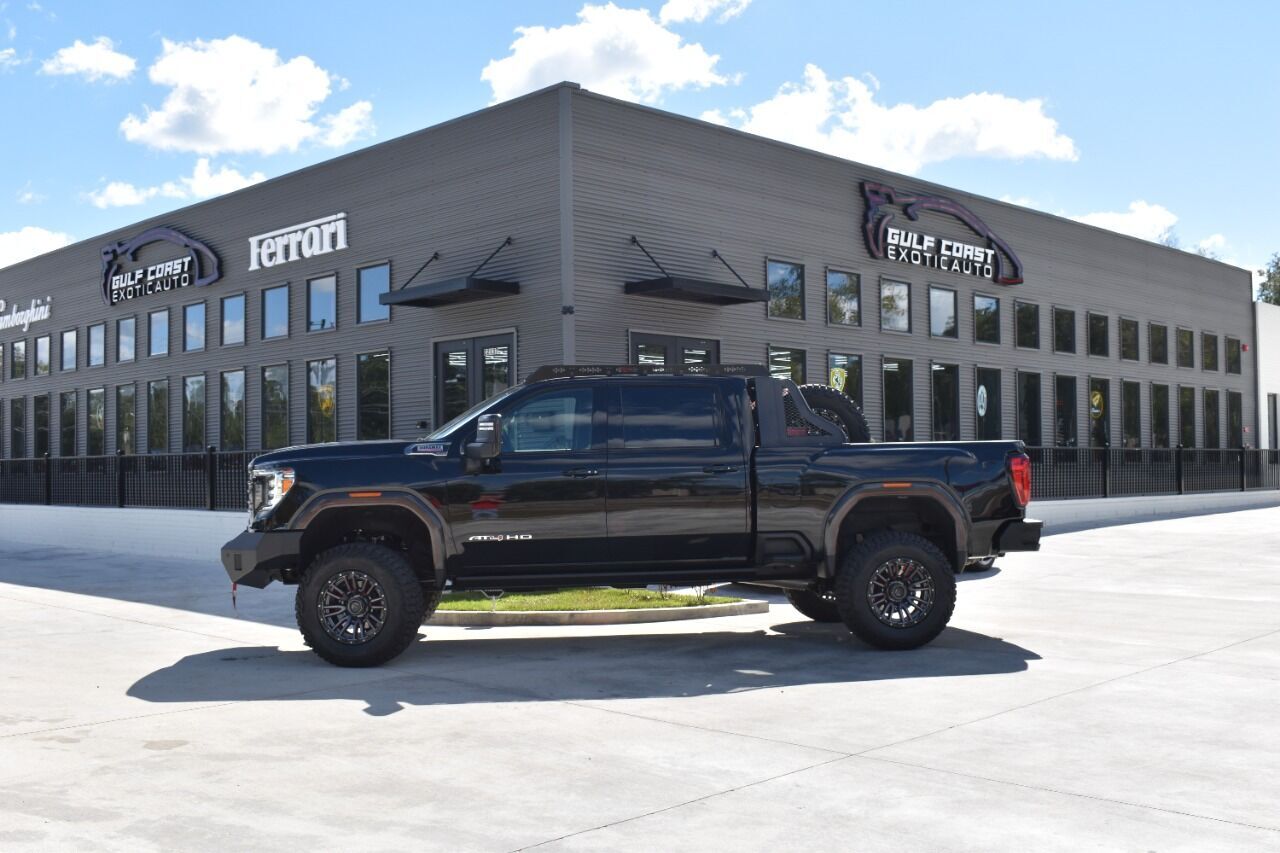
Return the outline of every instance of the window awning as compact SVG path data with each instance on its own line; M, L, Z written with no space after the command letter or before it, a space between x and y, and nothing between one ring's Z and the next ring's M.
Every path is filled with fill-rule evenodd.
M624 283L624 293L631 295L638 295L678 301L714 305L725 305L766 302L769 298L768 292L762 289L698 279L670 276Z
M482 278L474 276L464 276L418 285L414 285L379 295L379 301L385 305L407 305L421 307L435 307L511 296L519 293L519 282Z

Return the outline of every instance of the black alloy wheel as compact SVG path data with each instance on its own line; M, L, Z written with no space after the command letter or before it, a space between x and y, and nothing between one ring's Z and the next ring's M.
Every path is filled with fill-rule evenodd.
M913 649L931 642L947 625L954 609L956 585L951 563L936 545L919 535L895 531L882 531L870 535L848 551L843 560L836 580L835 595L842 619L853 633L868 644L885 649L898 650Z

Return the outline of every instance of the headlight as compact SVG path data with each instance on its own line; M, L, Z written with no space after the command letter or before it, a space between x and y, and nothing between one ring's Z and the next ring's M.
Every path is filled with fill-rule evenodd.
M293 486L295 481L295 471L291 468L255 469L251 471L250 514L255 517L264 512L268 512L276 507Z

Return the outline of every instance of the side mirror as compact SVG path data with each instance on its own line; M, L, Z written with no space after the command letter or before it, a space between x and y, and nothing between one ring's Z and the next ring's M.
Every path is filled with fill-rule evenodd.
M493 459L499 456L501 449L501 415L495 414L484 414L478 419L475 439L464 447L464 456L470 462L479 462Z

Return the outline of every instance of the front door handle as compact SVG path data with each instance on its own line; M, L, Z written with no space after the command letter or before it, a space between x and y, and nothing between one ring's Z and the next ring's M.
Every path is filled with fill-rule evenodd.
M571 468L564 471L563 475L567 477L578 478L589 478L599 475L599 470L592 468L584 468Z
M733 473L739 470L738 466L723 464L717 465L708 465L703 468L703 472L710 474Z

